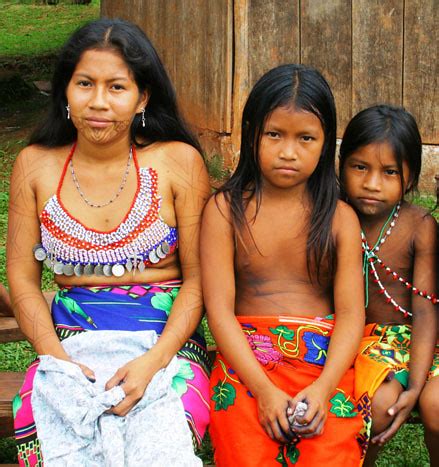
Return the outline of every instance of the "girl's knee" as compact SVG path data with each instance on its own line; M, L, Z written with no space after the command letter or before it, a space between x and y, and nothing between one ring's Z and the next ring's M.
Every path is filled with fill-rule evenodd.
M422 421L426 430L427 431L439 437L439 378L434 378L438 380L427 383L420 396L419 403L419 408Z
M389 415L387 410L395 404L400 394L403 390L402 386L395 380L384 382L377 390L372 399L372 429L374 434L379 433L387 428L392 421L394 417Z

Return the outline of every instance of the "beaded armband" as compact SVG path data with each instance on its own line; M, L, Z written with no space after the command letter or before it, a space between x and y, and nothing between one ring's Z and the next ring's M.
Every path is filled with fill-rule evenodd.
M34 246L34 255L37 260L42 261L56 274L73 275L80 276L84 275L113 276L120 277L128 271L144 271L146 267L157 263L176 250L178 237L177 229L166 224L160 216L161 199L157 189L157 172L151 168L139 168L138 190L128 214L116 228L107 232L103 232L88 228L68 213L61 201L58 193L49 200L40 216L41 228L41 244Z

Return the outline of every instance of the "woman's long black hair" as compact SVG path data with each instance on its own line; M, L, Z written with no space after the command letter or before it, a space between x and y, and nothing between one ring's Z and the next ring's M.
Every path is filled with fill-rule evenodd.
M132 73L140 92L147 90L150 96L145 112L146 126L140 125L141 115L136 115L131 126L131 138L134 143L141 145L140 141L154 142L159 141L181 141L191 145L201 152L201 148L197 139L188 128L177 107L175 92L167 73L154 47L141 29L132 23L118 19L100 19L89 23L77 30L66 43L60 52L52 80L52 92L51 103L47 117L30 137L30 144L40 144L47 147L58 147L74 142L77 137L77 131L71 121L67 119L66 104L66 88L83 53L88 50L113 50L119 53Z
M414 117L402 107L381 104L364 109L354 116L347 126L341 143L339 165L342 194L346 198L343 188L343 172L344 166L349 156L359 149L370 144L387 142L392 148L396 161L400 176L402 188L407 182L406 193L416 190L421 169L422 147L421 137ZM409 168L409 180L403 180L403 164L404 160ZM405 193L401 189L401 201Z
M312 208L307 245L307 257L308 273L311 279L316 277L319 281L322 262L327 264L332 274L334 265L334 247L332 235L332 221L338 198L338 189L335 168L336 122L336 112L334 98L327 82L317 70L303 65L287 64L272 69L259 79L250 93L243 112L240 158L235 172L219 191L223 193L230 205L233 225L238 234L247 226L245 211L250 199L256 197L256 216L260 206L262 195L262 177L259 160L259 152L260 142L266 120L275 109L281 107L292 107L298 111L310 112L318 117L324 131L324 143L317 167L306 183L312 202ZM315 269L316 274L311 273Z

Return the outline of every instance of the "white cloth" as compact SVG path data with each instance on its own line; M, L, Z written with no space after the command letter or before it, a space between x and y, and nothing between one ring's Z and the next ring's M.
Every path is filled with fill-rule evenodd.
M201 460L194 454L190 430L186 420L184 408L180 398L171 386L173 377L177 374L179 366L176 357L153 377L142 399L124 418L103 412L119 402L126 396L119 385L105 392L105 384L119 367L150 349L158 341L155 331L94 331L82 333L64 340L62 344L72 360L84 364L95 372L96 383L89 382L77 365L46 355L40 356L41 361L35 376L32 397L32 407L38 435L40 440L45 467L101 467L174 466L189 467L202 466Z

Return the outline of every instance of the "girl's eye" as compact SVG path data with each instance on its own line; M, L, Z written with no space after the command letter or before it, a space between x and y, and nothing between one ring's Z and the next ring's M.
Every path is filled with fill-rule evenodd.
M80 87L89 87L91 86L91 82L90 82L86 80L82 80L77 83Z
M394 169L386 169L385 172L386 175L397 175L399 174L398 170Z
M315 139L315 138L309 135L304 135L300 138L304 141L307 142L314 141Z
M366 166L362 164L355 164L353 167L358 170L361 171L362 171L366 170Z
M266 134L265 135L271 138L276 138L280 137L280 134L278 132L272 131L268 131L264 133Z
M112 89L119 91L119 90L123 90L125 89L124 86L123 86L119 84L113 84L112 87Z

